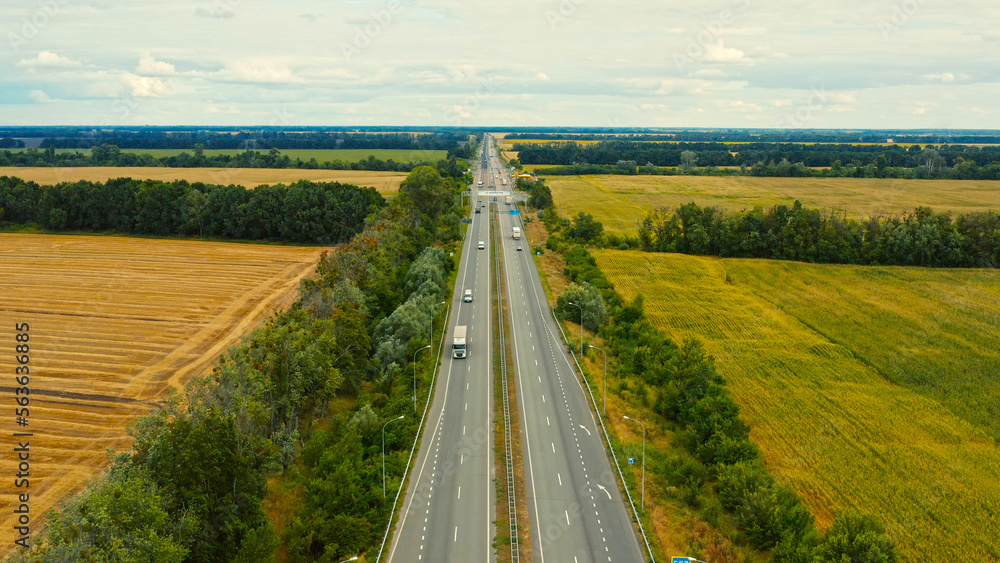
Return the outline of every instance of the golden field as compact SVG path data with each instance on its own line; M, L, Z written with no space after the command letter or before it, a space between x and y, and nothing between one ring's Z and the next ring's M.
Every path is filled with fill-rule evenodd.
M614 251L594 251L599 266L627 300L642 294L651 322L677 341L699 337L716 359L772 472L798 492L825 529L837 510L853 507L879 517L900 545L905 561L942 560L997 561L1000 557L1000 449L989 433L992 424L984 414L997 396L997 382L983 379L978 387L964 375L971 369L996 370L1000 327L1000 272L990 271L934 270L833 266ZM892 366L923 366L923 377L895 384Z
M592 213L602 223L607 231L619 234L636 234L639 224L650 211L662 206L673 208L692 202L705 206L718 206L730 210L751 209L757 206L765 208L780 204L790 205L797 199L806 207L846 211L852 217L866 217L875 212L907 213L920 205L939 211L966 212L1000 209L1000 181L866 179L836 178L831 179L691 176L635 176L595 175L591 176L552 176L546 178L561 214L569 218L580 212Z
M84 180L98 182L104 182L113 178L125 177L166 181L183 180L225 185L235 184L250 188L265 184L291 183L302 179L317 182L337 182L374 187L384 195L392 195L398 192L400 184L406 177L407 173L368 171L292 169L228 168L177 168L155 167L0 167L0 176L12 176L42 184L51 184Z
M106 449L125 450L130 444L125 427L167 396L168 389L180 389L193 376L207 372L216 358L275 310L294 300L299 282L312 271L323 249L241 244L86 236L0 234L0 343L9 351L0 358L0 370L9 376L1 390L8 395L7 427L34 433L30 440L32 532L38 533L39 518L60 499L81 488L108 463ZM30 421L28 427L14 427L13 394L15 323L30 324ZM15 518L9 509L17 465L13 455L0 456L0 473L10 478L0 525L10 539ZM3 449L10 453L15 445L11 431L3 439ZM4 542L3 553L10 548L12 539Z

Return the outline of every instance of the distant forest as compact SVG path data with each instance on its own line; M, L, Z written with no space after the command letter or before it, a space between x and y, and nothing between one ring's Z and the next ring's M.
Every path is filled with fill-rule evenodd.
M251 128L176 127L106 128L65 127L0 127L0 148L21 148L32 146L38 148L85 149L103 145L111 145L131 149L182 149L193 150L198 146L208 150L225 149L253 150L288 149L394 149L417 150L448 150L468 142L473 132L455 129L444 131L403 131L402 128L357 130L332 128L295 128L273 127ZM27 145L25 139L40 141L40 145Z
M566 169L537 169L538 174L660 174L669 173L706 174L741 174L763 176L807 177L812 176L905 178L942 178L1000 180L1000 146L945 145L938 147L883 145L764 143L655 143L624 141L609 141L590 144L569 142L540 144L514 144L520 164L563 165ZM675 167L675 170L663 170L658 167Z
M522 130L505 135L506 140L517 140L608 141L615 140L646 141L772 143L886 143L891 142L903 144L1000 144L1000 132L993 130L966 130L956 131L934 130L859 130L759 129L632 129L622 128L566 129L544 129Z
M44 150L32 149L18 152L0 151L0 166L17 167L83 167L100 166L117 167L236 168L319 169L409 172L420 166L431 165L443 175L456 178L464 176L468 168L466 156L471 150L465 146L451 149L446 159L436 161L397 162L392 159L383 160L372 156L356 162L345 162L337 159L321 162L313 158L308 161L283 155L279 149L271 149L267 152L247 151L234 155L225 154L207 155L198 147L191 153L184 152L175 156L156 157L150 154L123 152L116 145L102 145L92 149L89 155L79 151L58 153L53 147Z

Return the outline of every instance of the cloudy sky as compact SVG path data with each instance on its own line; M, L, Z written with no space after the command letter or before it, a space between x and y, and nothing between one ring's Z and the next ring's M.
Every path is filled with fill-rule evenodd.
M499 2L472 0L5 0L0 6L0 124L159 125L184 124L239 125L606 126L1000 129L1000 3L995 0L833 0L821 3L786 0L506 0Z

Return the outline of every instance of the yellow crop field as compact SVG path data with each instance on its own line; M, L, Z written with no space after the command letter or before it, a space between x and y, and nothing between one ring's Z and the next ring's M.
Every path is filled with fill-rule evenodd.
M627 300L642 294L651 321L677 341L699 337L716 359L771 470L801 495L823 528L831 523L834 511L852 507L878 516L900 545L906 561L944 560L997 561L1000 553L1000 448L987 432L986 421L974 424L958 415L953 403L937 401L935 391L892 383L883 366L929 364L923 375L937 378L947 394L963 393L973 412L980 397L995 392L995 380L979 392L958 374L976 366L996 365L996 348L987 348L1000 337L1000 276L997 272L829 266L616 251L596 251L597 264ZM967 339L973 331L985 332L977 339Z
M968 212L1000 209L1000 181L866 179L844 178L791 178L684 176L633 176L597 175L592 176L554 176L546 178L557 207L563 216L569 217L581 212L589 213L604 224L606 231L621 234L635 234L642 219L653 209L663 206L674 208L692 202L705 206L719 206L729 210L751 209L756 206L769 207L780 204L790 205L798 199L807 207L842 210L854 217L866 217L875 212L909 212L919 206L929 207L937 211Z
M177 168L155 167L0 167L0 176L13 176L43 184L51 184L84 180L99 182L114 178L126 177L166 181L183 180L226 185L235 184L250 188L265 184L289 183L304 179L316 182L337 182L374 187L385 196L397 193L401 183L406 177L407 173L368 171L292 169L228 168Z
M128 447L127 424L165 398L168 388L180 389L192 376L207 372L218 355L261 322L269 313L294 299L299 282L312 271L323 249L294 247L90 236L0 234L0 344L6 352L0 356L0 368L6 380L0 390L7 395L6 425L30 433L30 488L31 530L37 534L40 517L59 500L82 487L107 464L107 448L122 451ZM29 323L30 413L27 427L14 426L15 324ZM13 477L18 471L15 455L0 455L0 473L10 478L4 497L13 501ZM15 520L12 510L3 510L0 525L10 536ZM4 433L2 449L9 453L17 446L11 432ZM7 540L0 552L6 552L13 544Z

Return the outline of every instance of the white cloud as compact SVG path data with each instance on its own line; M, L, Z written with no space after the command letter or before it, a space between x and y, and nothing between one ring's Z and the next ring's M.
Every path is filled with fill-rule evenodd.
M32 101L36 103L41 104L46 103L52 101L48 94L41 90L32 90L29 96Z
M198 7L195 11L195 16L208 18L227 19L235 17L235 10L231 7L218 2L212 8Z
M74 68L81 67L82 63L49 51L41 51L35 58L29 59L22 59L18 64L18 66L30 68Z
M930 81L935 81L945 83L950 83L955 81L955 75L949 72L941 74L931 74L925 75L925 78Z
M720 38L718 43L706 45L701 60L708 62L729 63L743 63L752 62L752 60L746 57L743 51L733 48L726 48L723 39Z
M728 75L720 69L701 69L691 74L688 76L695 78L704 78L708 79L715 78L724 78Z
M264 60L244 60L231 63L221 74L225 78L240 82L265 83L292 83L301 82L287 66Z
M536 77L538 80L543 81L549 81L549 78L547 74L543 72L539 72Z
M772 102L775 107L789 107L793 105L793 101L790 99L777 99Z
M164 95L168 92L168 88L166 84L158 78L138 75L128 73L124 75L125 81L131 89L132 96L137 97L160 97Z
M728 103L724 109L727 111L733 111L745 113L751 113L749 112L757 113L763 111L763 107L755 103L747 102L740 100L736 100Z
M168 76L176 74L176 70L174 65L170 63L161 61L156 61L149 53L145 53L140 59L136 71L137 74L149 76Z

